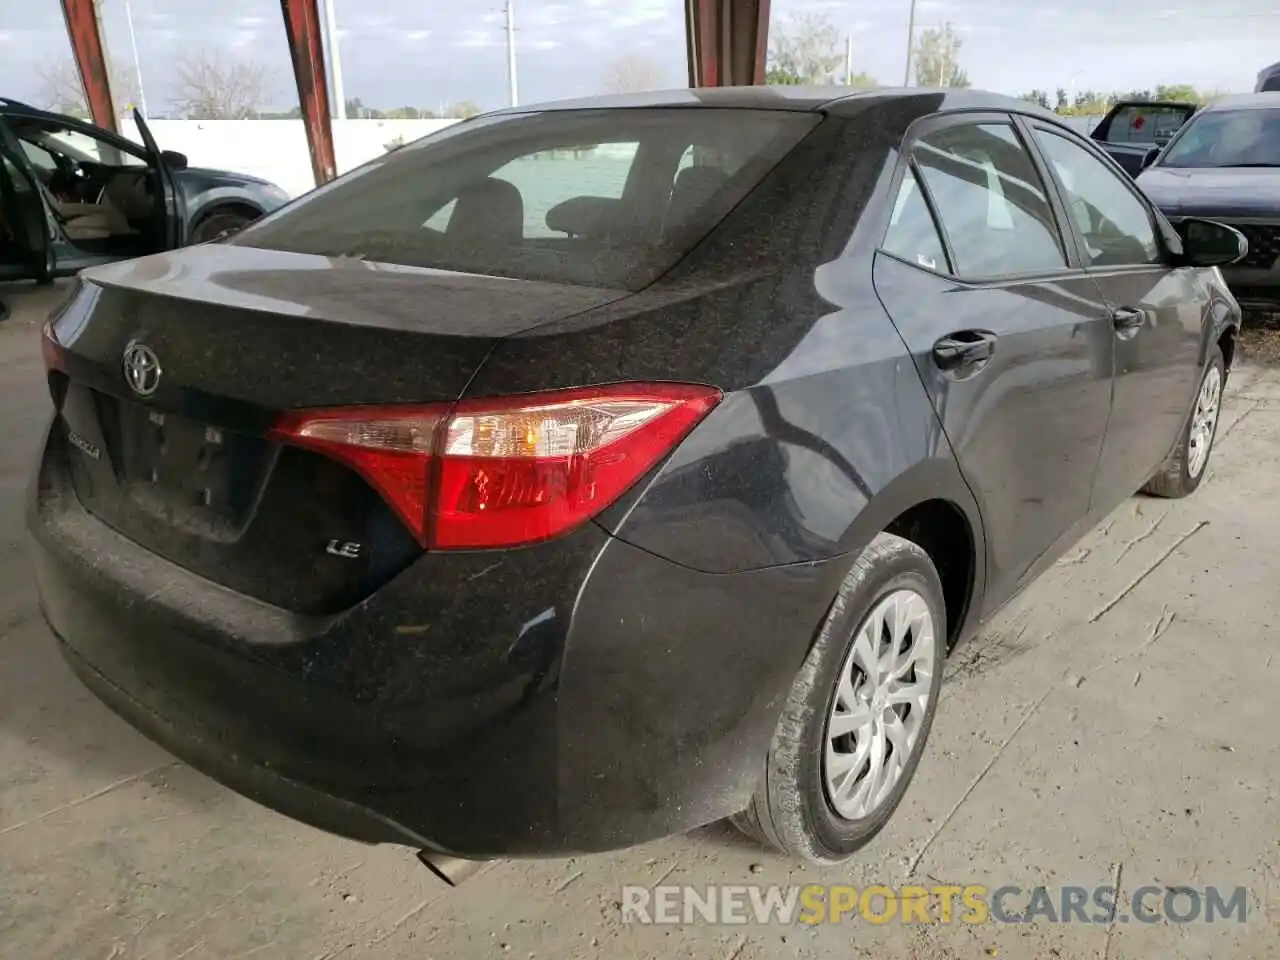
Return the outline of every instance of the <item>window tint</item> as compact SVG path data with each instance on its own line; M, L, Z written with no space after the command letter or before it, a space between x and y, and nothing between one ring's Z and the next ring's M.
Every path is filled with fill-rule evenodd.
M909 169L901 184L883 245L883 249L909 262L931 270L945 272L949 269L945 250L931 213L920 189L914 171Z
M1056 269L1066 266L1064 247L1042 184L1029 155L1009 124L978 124L948 127L923 137L912 150L925 183L932 196L956 258L955 270L961 276L988 277Z
M1151 106L1134 104L1119 107L1113 117L1107 132L1106 141L1112 143L1154 144L1167 141L1184 124L1189 112L1184 108L1168 106Z
M1036 136L1063 186L1070 214L1086 243L1090 264L1102 266L1155 263L1161 260L1161 251L1148 208L1108 166L1081 146L1058 134L1037 128Z
M146 161L102 138L46 120L19 119L10 121L10 127L19 139L41 150L60 155L76 162L87 162L112 166L146 166ZM136 147L139 152L143 152L143 147Z
M236 244L323 255L361 257L373 261L596 286L639 289L680 261L820 120L812 114L772 111L673 109L567 111L482 118L461 123L378 158L255 223L230 241Z
M1195 167L1245 167L1249 166L1272 167L1280 163L1280 103L1274 108L1262 108L1206 111L1194 118L1178 138L1170 144L1159 160L1159 166L1180 168Z
M19 141L25 155L35 169L39 171L50 172L56 171L56 164L51 154L46 150L26 140Z

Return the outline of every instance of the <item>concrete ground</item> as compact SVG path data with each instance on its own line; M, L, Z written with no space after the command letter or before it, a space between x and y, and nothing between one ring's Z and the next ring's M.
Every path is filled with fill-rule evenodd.
M991 628L956 655L925 760L902 807L885 833L852 863L818 870L772 857L719 825L627 852L564 861L498 864L454 892L436 882L405 850L359 846L301 827L231 793L166 756L97 704L63 667L39 615L22 553L21 496L48 407L36 349L40 320L54 293L0 289L17 310L0 328L0 942L0 957L90 960L441 958L705 957L720 960L805 957L1024 958L1259 958L1280 953L1280 725L1275 710L1280 658L1273 658L1280 583L1280 371L1249 366L1236 370L1206 485L1185 502L1132 499L1005 612ZM1141 885L1249 887L1247 923L1012 925L644 926L620 922L621 887L630 884L771 883L1101 885L1119 877L1124 897Z

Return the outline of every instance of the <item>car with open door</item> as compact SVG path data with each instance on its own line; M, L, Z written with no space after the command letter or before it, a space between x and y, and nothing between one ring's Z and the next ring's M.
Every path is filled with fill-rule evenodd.
M87 267L169 249L191 242L203 242L240 227L288 202L289 197L281 188L248 175L190 167L184 154L161 150L140 111L133 113L140 143L74 118L44 111L10 100L0 100L0 279L35 279L43 282Z
M1115 103L1089 135L1131 176L1137 177L1149 152L1163 147L1197 110L1197 105L1178 101L1151 101L1126 100Z
M1246 253L1238 230L1189 218L1175 229L1095 144L1026 102L974 90L753 88L656 93L514 108L460 123L384 155L226 239L87 271L43 330L52 422L37 461L27 514L40 607L76 675L117 712L191 764L276 809L348 837L416 846L426 859L558 855L632 845L726 817L776 849L824 863L846 858L880 832L907 790L937 715L944 665L952 649L1134 492L1186 497L1205 477L1241 312L1216 269Z

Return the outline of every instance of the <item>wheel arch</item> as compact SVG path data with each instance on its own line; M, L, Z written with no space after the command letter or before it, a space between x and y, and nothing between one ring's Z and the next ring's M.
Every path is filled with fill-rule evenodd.
M215 215L231 212L242 212L254 220L266 214L262 208L246 198L238 196L210 196L202 199L201 203L190 217L187 232L189 237L205 222Z
M973 629L981 612L987 571L985 534L978 506L953 458L940 456L921 461L880 490L859 514L842 542L842 552L852 563L879 533L892 533L919 545L930 557L942 581L947 611L948 647L952 648Z

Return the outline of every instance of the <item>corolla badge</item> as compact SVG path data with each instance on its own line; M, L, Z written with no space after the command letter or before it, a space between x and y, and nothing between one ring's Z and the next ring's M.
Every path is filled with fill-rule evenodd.
M124 350L122 363L125 380L134 393L143 397L152 395L157 390L162 372L157 355L151 348L137 341L130 341Z

